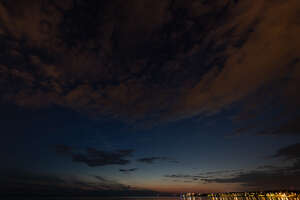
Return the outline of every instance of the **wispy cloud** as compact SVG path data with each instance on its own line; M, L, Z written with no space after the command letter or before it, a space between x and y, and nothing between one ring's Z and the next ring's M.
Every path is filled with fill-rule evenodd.
M126 174L137 171L139 169L137 168L131 168L129 169L119 169L119 171Z
M145 194L152 194L152 191L136 187L132 187L128 185L122 184L116 181L99 176L94 176L94 180L89 180L88 182L85 178L77 177L60 177L54 174L49 174L34 172L15 170L3 170L3 168L0 172L1 178L0 182L2 187L0 188L1 194L8 195L18 195L22 194L29 195L40 195L38 194L47 195L119 195L134 194L138 195Z
M177 182L186 182L211 183L216 183L229 184L233 183L242 185L246 189L260 190L287 189L294 189L300 187L299 181L300 175L300 144L297 143L280 149L273 155L269 157L269 159L280 158L288 161L285 166L267 165L258 166L256 169L239 169L229 170L211 171L193 174L177 174L165 175L164 177L174 180Z
M172 163L180 163L176 160L168 157L145 157L143 158L137 159L138 162L149 164L153 164L158 161L164 161Z
M130 163L130 160L127 158L130 157L134 151L135 150L129 149L120 150L112 151L105 151L99 150L92 148L88 148L81 152L68 146L63 145L59 145L55 148L59 154L65 154L69 155L72 159L73 162L85 163L87 165L91 167L103 166L110 165L126 165Z
M235 169L237 170L229 170L211 171L193 174L177 174L165 175L164 177L177 180L178 181L184 182L188 180L190 182L200 182L204 183L211 179L223 177L230 177L238 173L240 173L244 171L245 170L239 169Z
M300 159L300 143L296 143L292 145L290 145L288 146L280 149L276 152L277 153L272 156L276 158L281 158L289 160L294 159Z

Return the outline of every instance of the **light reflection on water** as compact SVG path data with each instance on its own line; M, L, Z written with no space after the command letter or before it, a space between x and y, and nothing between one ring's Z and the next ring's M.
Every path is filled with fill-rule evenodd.
M290 197L284 196L251 196L243 197L233 196L230 196L226 197L187 197L182 199L185 200L300 200L299 196L294 196Z

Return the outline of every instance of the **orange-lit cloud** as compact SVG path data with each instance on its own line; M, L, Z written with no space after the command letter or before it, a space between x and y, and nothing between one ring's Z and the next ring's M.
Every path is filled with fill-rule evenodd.
M21 106L40 107L58 105L97 115L102 115L134 121L147 118L156 121L175 120L200 115L217 113L237 103L245 103L245 113L240 113L238 117L249 114L247 110L256 111L254 117L260 116L261 106L275 101L280 102L286 112L299 108L300 97L298 93L300 82L300 37L299 14L300 4L298 0L275 1L259 0L254 4L251 0L241 1L215 1L204 4L194 1L166 1L153 3L152 1L134 1L129 5L122 1L96 2L89 4L82 2L78 5L71 1L63 4L58 1L47 2L35 0L24 3L20 1L9 1L0 3L0 40L4 47L1 51L0 71L2 100L6 102L13 102ZM76 16L79 12L81 17Z

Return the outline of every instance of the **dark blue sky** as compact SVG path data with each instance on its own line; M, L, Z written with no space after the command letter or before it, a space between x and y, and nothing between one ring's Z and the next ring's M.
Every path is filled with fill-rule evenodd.
M241 183L231 186L227 183L207 183L200 179L191 182L177 178L175 183L174 178L166 177L173 174L196 176L200 174L209 174L215 172L214 177L234 177L236 172L228 172L222 173L222 171L235 170L239 173L254 170L265 165L288 165L288 161L270 157L279 149L299 141L299 136L277 136L249 134L235 135L235 126L231 119L234 112L223 112L203 119L193 118L151 126L144 126L134 127L135 123L126 123L113 119L96 119L89 116L66 109L57 107L36 110L26 109L14 106L3 105L1 116L1 127L6 133L1 143L3 160L2 169L6 170L11 169L50 174L68 179L72 177L85 181L95 181L92 176L99 176L114 180L123 184L155 190L172 191L177 190L179 185L185 191L193 190L208 191L216 191L245 190ZM57 145L65 145L80 151L84 151L88 148L93 148L110 152L122 149L132 149L134 153L128 158L131 162L125 165L110 165L89 167L86 163L75 163L70 156L57 153ZM136 160L143 158L154 158L154 157L163 159L155 159L150 163L144 163ZM126 172L129 168L134 170Z
M249 0L235 1L231 0L203 1L186 0L146 1L133 0L127 1L68 0L64 1L14 0L0 2L0 94L1 160L0 173L5 192L53 194L68 192L72 193L113 194L148 194L154 192L166 192L198 191L202 192L263 190L276 189L300 189L299 180L300 139L299 135L300 97L299 93L300 75L299 1L272 2L261 0L254 4Z

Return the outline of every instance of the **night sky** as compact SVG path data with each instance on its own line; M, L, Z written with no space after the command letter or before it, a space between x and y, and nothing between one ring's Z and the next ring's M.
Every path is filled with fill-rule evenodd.
M214 192L283 189L300 190L300 0L212 0L0 0L0 177L0 193L59 194L63 193L78 194L127 194L136 195L157 192Z

